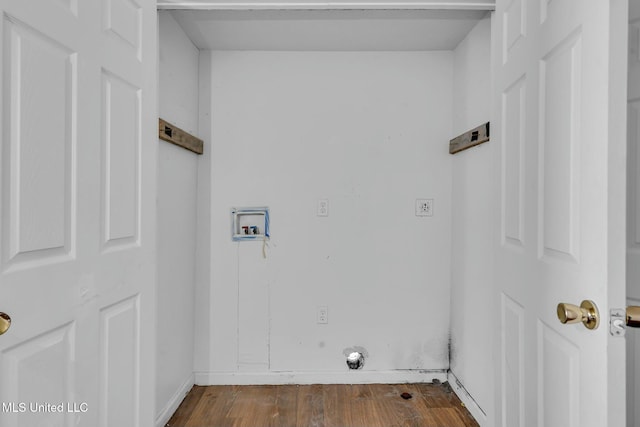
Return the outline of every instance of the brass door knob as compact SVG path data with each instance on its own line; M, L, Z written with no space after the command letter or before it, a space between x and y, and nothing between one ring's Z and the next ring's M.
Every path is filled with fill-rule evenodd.
M588 300L584 300L579 307L575 305L567 303L560 303L557 307L557 316L561 323L566 324L577 323L582 322L587 329L596 329L599 324L599 313L597 307L593 301Z
M640 306L630 306L626 308L626 325L630 327L640 328Z
M11 320L10 316L5 313L1 312L0 313L0 335L5 334L3 333L7 332L11 325Z

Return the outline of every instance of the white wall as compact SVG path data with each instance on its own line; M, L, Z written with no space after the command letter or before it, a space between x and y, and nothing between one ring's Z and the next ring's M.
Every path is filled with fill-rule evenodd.
M479 407L487 414L493 410L491 316L487 316L485 308L491 306L492 274L493 260L491 252L493 215L498 213L492 203L492 183L490 142L461 152L453 156L452 208L453 222L452 242L451 299L451 371L473 398ZM453 127L451 138L491 120L491 32L490 17L479 22L454 51ZM491 425L480 412L473 415L484 425Z
M158 195L158 242L157 381L156 410L157 414L157 425L164 425L193 383L194 311L196 216L197 155L184 149L159 140ZM197 134L198 122L198 52L169 13L162 11L159 15L159 111L160 117L191 133Z
M213 51L201 55L201 79L210 77L211 112L200 112L212 142L210 166L210 229L200 231L210 237L210 245L202 248L211 269L200 273L211 283L199 283L197 325L211 325L197 351L197 382L352 382L381 381L441 377L448 366L451 218L451 158L447 152L451 126L452 52L231 52ZM264 259L260 242L231 242L230 208L269 205L272 237ZM363 371L347 372L343 350L355 346L364 347L369 354ZM415 217L415 198L434 198L434 217ZM316 202L323 197L329 200L329 217L316 217ZM316 324L316 306L328 305L329 324ZM433 369L440 373L418 372Z

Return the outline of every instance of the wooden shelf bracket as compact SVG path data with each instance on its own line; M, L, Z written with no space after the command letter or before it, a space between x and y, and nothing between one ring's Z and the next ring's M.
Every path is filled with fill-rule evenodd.
M449 153L454 154L467 149L486 142L490 140L490 122L486 122L486 123L458 136L450 141L449 146Z
M203 154L203 141L187 132L160 118L159 119L159 138L165 141L176 145L198 154Z

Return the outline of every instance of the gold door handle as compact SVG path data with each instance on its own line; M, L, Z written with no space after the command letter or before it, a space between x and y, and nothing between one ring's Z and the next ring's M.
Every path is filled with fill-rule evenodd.
M1 312L0 313L0 335L5 334L3 333L7 332L11 325L11 320L10 316L5 313Z
M584 300L579 307L573 304L563 303L558 304L557 309L557 316L561 323L566 324L577 323L582 322L587 329L596 329L599 324L599 312L597 307L593 301L588 300ZM640 323L640 316L639 318L638 317Z
M640 328L640 306L630 306L626 308L626 325L630 327Z

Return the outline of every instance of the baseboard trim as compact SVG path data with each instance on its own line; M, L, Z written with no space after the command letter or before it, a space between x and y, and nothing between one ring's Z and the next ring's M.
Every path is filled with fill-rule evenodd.
M264 385L303 384L366 384L383 383L387 384L398 383L429 383L436 379L444 382L447 378L447 370L391 370L389 371L357 371L297 372L293 371L267 372L195 372L195 381L196 385Z
M447 374L447 379L453 390L481 427L487 426L487 415L477 403L451 370Z
M191 374L187 379L178 389L161 412L156 418L155 427L165 427L167 423L175 412L183 400L186 395L191 389L195 382L195 375Z

